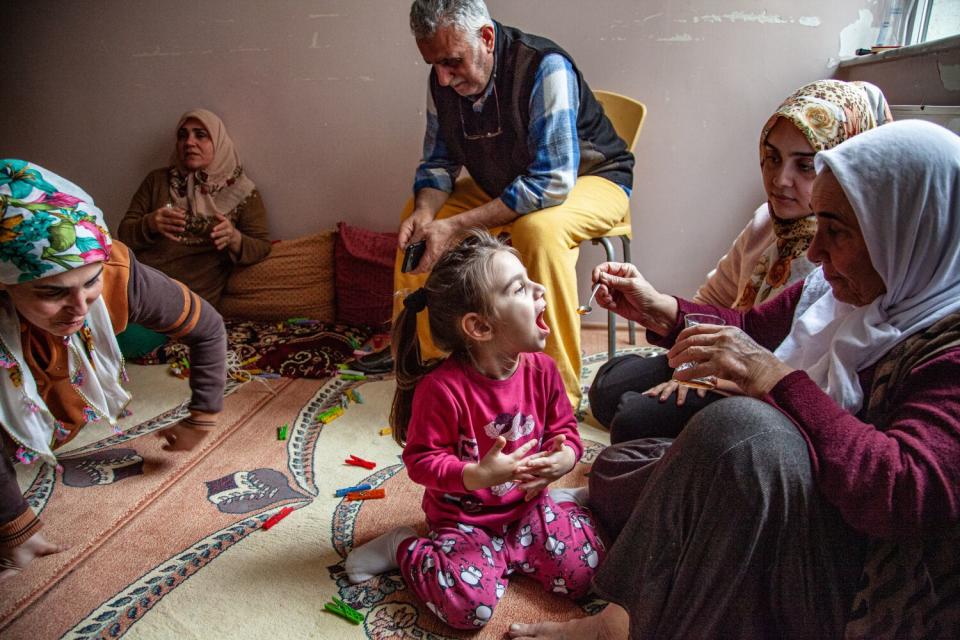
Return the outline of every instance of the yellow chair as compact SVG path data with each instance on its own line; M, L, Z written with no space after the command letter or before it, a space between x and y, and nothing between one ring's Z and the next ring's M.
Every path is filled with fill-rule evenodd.
M595 90L594 95L603 108L617 133L625 142L629 151L634 151L646 114L645 104L626 96L607 91ZM616 261L616 255L611 239L619 237L622 244L624 262L631 262L630 242L632 231L629 207L625 218L600 237L590 239L593 244L603 246L607 261ZM616 314L608 311L607 325L608 329L608 359L612 358L616 351ZM634 321L628 321L628 335L630 344L636 344L635 325Z

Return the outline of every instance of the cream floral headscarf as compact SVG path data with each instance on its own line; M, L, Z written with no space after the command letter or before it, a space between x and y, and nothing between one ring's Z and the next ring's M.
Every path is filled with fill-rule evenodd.
M171 158L169 195L171 203L187 211L187 229L182 241L186 244L210 243L209 230L215 222L214 217L217 212L229 218L232 211L248 197L255 188L254 182L245 174L239 154L222 121L216 114L204 109L193 109L181 115L176 128L177 132L188 119L194 118L202 123L213 143L214 157L209 166L201 170L191 171L181 164L175 147Z
M863 82L847 82L836 80L820 80L801 87L784 101L763 127L759 145L762 166L767 138L779 119L784 118L793 124L805 137L814 151L818 152L833 148L851 137L892 120L889 107L881 91L873 85ZM777 241L761 257L734 308L746 310L776 295L793 282L807 275L814 267L804 256L817 228L813 215L797 220L783 220L777 217L772 206L768 205Z
M88 264L108 261L112 242L101 212L91 197L78 186L46 169L22 160L0 160L0 283L13 285L56 275ZM10 296L0 291L0 426L17 446L16 459L27 464L38 460L55 465L54 448L68 433L60 419L45 404L25 357L21 333L21 318ZM84 417L89 422L105 420L118 429L117 419L125 413L130 396L121 384L125 377L124 364L105 302L99 297L90 304L82 329L62 339L66 348L70 384L84 401Z

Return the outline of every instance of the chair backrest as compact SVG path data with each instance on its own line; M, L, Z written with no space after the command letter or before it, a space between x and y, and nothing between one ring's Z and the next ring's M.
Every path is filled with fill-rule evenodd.
M604 111L614 127L617 133L626 143L628 150L633 151L639 137L646 114L645 104L626 96L608 91L594 90L594 96L603 107Z

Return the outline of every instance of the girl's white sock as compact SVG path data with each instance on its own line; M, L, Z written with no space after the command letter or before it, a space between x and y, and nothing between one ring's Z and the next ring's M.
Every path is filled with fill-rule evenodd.
M400 543L404 540L411 537L417 537L416 531L408 526L400 526L389 531L351 551L346 558L345 567L348 579L354 585L370 579L379 574L398 568L397 555L397 549Z
M549 489L549 494L552 500L558 504L565 502L573 502L581 506L586 506L589 496L589 491L586 485L581 487L575 487L553 488Z

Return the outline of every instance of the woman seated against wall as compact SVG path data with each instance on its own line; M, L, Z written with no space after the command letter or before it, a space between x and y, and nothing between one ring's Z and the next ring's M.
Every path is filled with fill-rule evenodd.
M208 110L195 109L182 114L176 129L176 145L170 166L152 171L141 184L119 226L117 237L135 251L141 261L182 282L217 308L227 280L234 265L250 265L263 260L271 249L264 206L260 194L244 171L239 155L220 118Z
M687 422L676 439L644 438L613 445L600 452L589 478L589 504L614 542L593 581L600 595L622 606L567 624L514 625L511 638L596 638L604 624L622 621L626 609L630 638L960 638L960 367L960 137L927 122L910 120L877 127L817 156L811 202L818 226L807 256L820 267L775 298L745 313L661 294L631 264L607 263L594 269L598 304L645 326L649 337L669 347L669 366L693 365L676 374L682 381L712 376L733 382L743 395L713 399ZM727 323L683 328L689 313L714 313Z
M804 86L789 96L763 126L759 146L761 173L767 198L695 295L693 301L745 311L777 295L794 282L805 277L815 266L804 256L817 227L810 206L815 153L829 149L862 132L893 120L882 92L870 83L821 80ZM628 354L609 361L598 372L588 395L593 416L611 430L612 444L640 437L675 437L684 423L707 402L704 389L688 396L688 389L673 382L664 356L648 358ZM669 400L676 392L676 402Z

